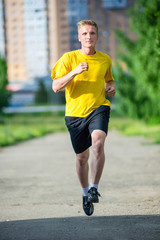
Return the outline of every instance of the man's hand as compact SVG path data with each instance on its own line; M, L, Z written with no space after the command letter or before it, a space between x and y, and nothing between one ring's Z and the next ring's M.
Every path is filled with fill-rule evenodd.
M88 70L89 67L87 62L81 62L74 70L75 73L78 74L79 74L85 71L89 71Z
M106 83L105 84L105 89L108 96L109 97L113 97L115 95L116 91L116 89L115 84L113 80L110 81Z
M85 71L88 71L88 63L86 62L81 62L77 67L67 74L65 76L58 78L53 81L52 88L55 93L62 90L63 89L69 84L67 83L70 83L75 76Z

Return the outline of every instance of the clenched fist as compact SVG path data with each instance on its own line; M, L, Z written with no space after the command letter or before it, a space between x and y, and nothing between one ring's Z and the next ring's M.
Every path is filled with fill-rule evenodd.
M114 81L110 81L106 83L105 86L106 92L108 96L109 97L113 97L115 94L116 93L116 89Z
M76 74L79 74L85 71L89 71L88 70L89 67L87 62L81 62L74 70Z

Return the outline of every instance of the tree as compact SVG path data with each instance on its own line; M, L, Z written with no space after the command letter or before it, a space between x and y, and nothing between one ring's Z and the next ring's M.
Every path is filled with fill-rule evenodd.
M43 81L44 80L40 80L39 82L38 91L36 92L35 99L36 103L47 103L48 101L48 92Z
M125 34L119 31L116 32L118 38L120 42L121 51L118 52L118 56L119 60L116 65L114 70L115 78L118 79L117 90L117 111L131 117L136 117L141 118L147 121L151 118L159 118L160 116L160 46L160 0L137 0L132 10L130 10L129 14L131 18L131 24L132 28L137 34L137 40L132 40L128 38ZM125 62L127 68L127 72L124 72L120 62Z
M7 71L7 64L5 59L1 56L0 57L0 115L1 117L3 107L4 107L8 106L9 102L9 98L11 97L11 92L6 89L8 88L6 88L8 84Z

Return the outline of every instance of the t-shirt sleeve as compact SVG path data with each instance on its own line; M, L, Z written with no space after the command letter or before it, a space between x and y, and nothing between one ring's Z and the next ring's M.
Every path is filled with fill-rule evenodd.
M57 62L54 66L52 70L51 77L54 81L54 79L62 77L69 73L72 69L71 68L69 58L66 52Z
M105 82L107 82L111 80L115 81L114 80L112 73L112 62L110 58L110 56L108 60L109 62L109 66L106 72L105 78Z

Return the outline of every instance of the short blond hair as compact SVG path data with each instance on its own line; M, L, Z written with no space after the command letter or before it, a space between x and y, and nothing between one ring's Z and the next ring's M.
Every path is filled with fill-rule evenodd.
M94 26L96 29L98 34L98 26L94 21L90 20L82 20L77 23L78 28L78 32L79 30L82 26L87 25Z

